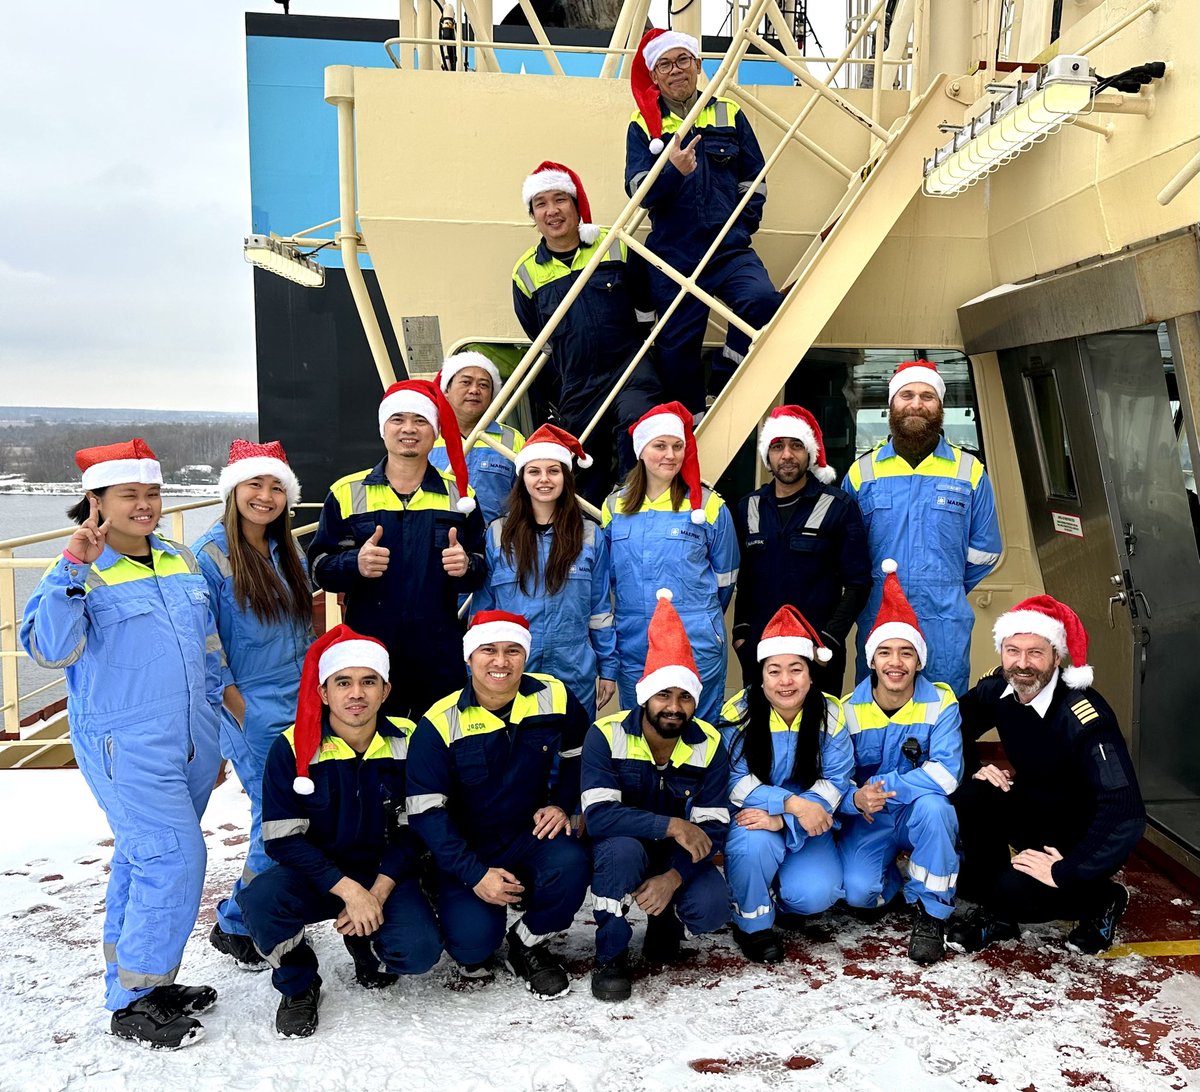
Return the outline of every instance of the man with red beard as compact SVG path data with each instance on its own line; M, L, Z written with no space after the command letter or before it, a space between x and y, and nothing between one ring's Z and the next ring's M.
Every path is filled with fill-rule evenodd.
M897 560L899 576L928 640L928 658L923 673L930 681L946 681L956 694L966 692L969 680L970 641L974 615L966 596L997 564L1002 548L992 489L979 458L947 442L942 433L945 383L932 362L921 360L900 364L889 384L889 439L855 461L841 487L857 499L866 528L873 572L873 590L859 618L857 680L867 677L866 637L881 602L884 576L880 566L884 557Z

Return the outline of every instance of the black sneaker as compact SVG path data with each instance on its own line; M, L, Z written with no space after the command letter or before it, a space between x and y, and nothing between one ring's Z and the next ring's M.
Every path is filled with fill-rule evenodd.
M1067 945L1071 950L1088 955L1096 955L1110 948L1114 943L1117 924L1127 909L1129 901L1128 891L1123 885L1113 882L1111 896L1098 910L1096 914L1080 920L1067 939Z
M343 937L346 948L353 958L356 981L365 989L375 990L387 988L398 981L399 975L385 970L376 952L373 940L369 937L351 936L347 935Z
M211 1008L217 1001L217 991L209 986L188 986L173 984L159 987L155 991L159 1001L185 1015L194 1015L202 1013Z
M696 954L694 950L683 947L684 927L673 909L669 908L657 915L648 915L646 931L642 951L643 958L649 963L667 966L681 963Z
M995 942L1020 939L1020 925L997 919L981 906L977 906L960 919L950 923L946 936L946 946L957 952L965 954L977 953Z
M173 1050L193 1044L204 1038L204 1029L200 1022L184 1014L159 996L163 987L158 987L126 1007L113 1012L110 1025L111 1033L150 1049Z
M524 980L528 989L539 999L551 999L567 994L570 989L570 980L562 963L549 949L545 942L532 946L527 946L522 942L513 926L507 933L508 948L507 953L507 963L513 973Z
M287 1039L309 1037L316 1031L319 1020L318 1013L320 998L321 979L319 974L305 991L293 996L282 995L277 1011L276 1020L276 1029L278 1037Z
M600 1001L617 1002L629 999L632 991L632 985L627 963L627 954L623 952L612 960L607 962L597 962L591 976L591 989L593 997Z
M732 928L735 939L744 956L752 962L766 964L775 964L783 961L785 955L783 945L779 936L774 927L750 933L733 924Z
M215 923L209 935L210 944L220 952L231 957L240 969L252 971L261 971L267 969L267 963L248 935L236 934L222 930L219 923Z
M928 965L939 961L943 958L945 949L943 922L931 916L918 899L913 908L913 922L908 951L910 959L921 965Z

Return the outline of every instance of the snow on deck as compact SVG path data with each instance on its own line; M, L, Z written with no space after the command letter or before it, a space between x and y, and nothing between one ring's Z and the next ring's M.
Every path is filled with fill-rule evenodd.
M768 969L744 961L728 934L701 939L692 964L636 980L633 1000L615 1005L593 1001L588 983L594 929L588 907L558 946L568 957L574 981L570 997L539 1003L507 975L485 988L462 988L445 957L430 974L377 994L357 988L341 941L327 924L310 929L325 980L320 1028L312 1040L279 1041L272 1027L277 998L266 974L241 973L207 944L213 905L239 873L248 820L247 800L232 779L215 791L204 822L210 856L205 904L184 958L181 982L213 984L221 996L204 1017L207 1041L174 1053L148 1052L107 1035L108 1014L101 1008L101 926L110 838L104 821L76 771L0 772L0 813L7 836L0 850L0 1090L217 1090L261 1092L380 1089L567 1090L763 1089L928 1090L971 1088L1129 1090L1183 1089L1200 1079L1200 988L1195 959L1129 957L1101 961L1069 953L1055 924L1030 930L1022 940L922 970L906 958L907 927L902 915L871 927L836 912L789 936L787 963ZM1150 934L1127 928L1120 940L1195 938L1198 906L1152 872L1128 872L1133 919L1150 920ZM645 922L634 910L636 952Z

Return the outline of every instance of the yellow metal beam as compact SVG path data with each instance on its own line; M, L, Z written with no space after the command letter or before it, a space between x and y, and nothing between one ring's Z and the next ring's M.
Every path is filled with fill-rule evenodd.
M1099 954L1099 958L1111 959L1134 955L1149 957L1191 956L1195 957L1200 956L1200 939L1190 939L1192 940L1139 942L1115 946Z

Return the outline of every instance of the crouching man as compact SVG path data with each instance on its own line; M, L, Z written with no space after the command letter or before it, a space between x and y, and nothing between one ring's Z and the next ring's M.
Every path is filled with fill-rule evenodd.
M1017 939L1020 924L1065 919L1079 922L1067 938L1069 948L1094 955L1112 946L1117 924L1129 903L1126 889L1112 878L1143 835L1145 811L1132 764L1114 712L1092 686L1093 672L1087 664L1087 635L1074 610L1048 596L1036 596L1000 616L993 630L1002 669L980 681L961 701L964 738L969 745L994 726L1013 772L990 764L981 766L954 796L962 837L964 894L981 905L951 926L947 942L958 951L975 952L998 940ZM1061 657L1070 656L1071 666L1064 668Z
M666 589L658 591L658 602L648 630L649 647L644 674L636 687L637 709L604 718L591 727L584 745L582 791L585 826L593 841L593 897L597 927L597 962L592 978L592 995L602 1001L625 1001L632 993L626 953L633 933L625 915L634 901L649 916L643 953L651 964L677 962L685 929L693 935L716 931L729 921L729 891L712 858L724 845L729 828L728 757L717 729L694 717L701 685L683 625Z
M409 830L404 813L407 738L412 722L378 715L389 690L389 657L382 643L339 625L311 646L303 667L296 723L272 744L264 773L262 826L265 850L278 864L258 874L236 897L253 941L273 969L272 984L282 994L275 1029L284 1038L310 1037L317 1029L321 982L316 956L305 937L305 924L332 919L354 954L359 981L368 986L391 984L395 975L426 973L442 952L436 920L416 881L419 845ZM389 974L377 971L380 960Z

